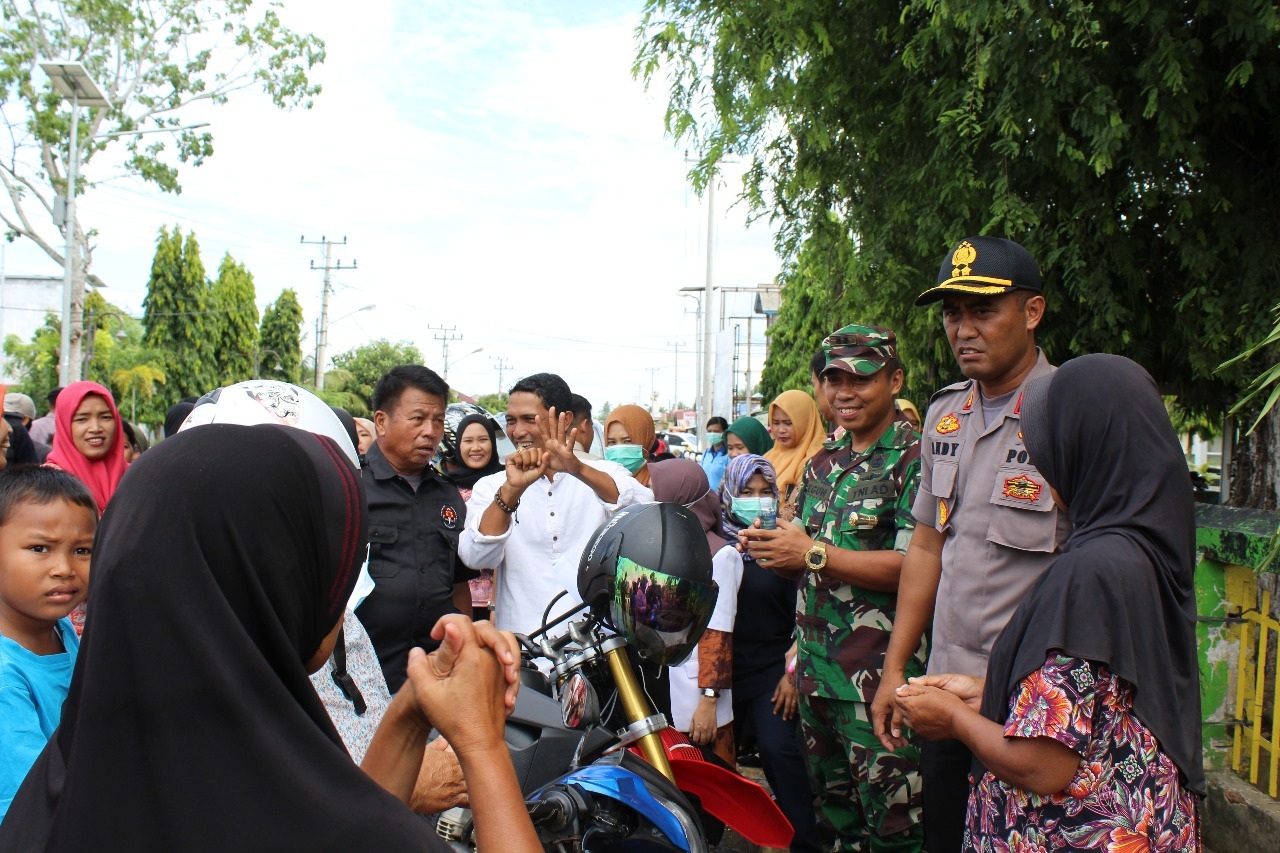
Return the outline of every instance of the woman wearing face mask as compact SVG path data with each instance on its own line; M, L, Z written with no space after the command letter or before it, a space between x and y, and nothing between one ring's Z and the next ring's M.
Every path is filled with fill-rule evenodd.
M650 486L650 473L647 467L656 438L652 415L638 405L628 404L612 409L605 423L605 459L621 465L631 472L637 481L645 486Z
M791 851L818 851L812 796L804 760L798 741L798 696L789 666L794 664L796 586L743 553L744 569L740 584L733 642L733 716L739 743L753 730L763 769L780 808L796 830ZM721 533L735 541L740 530L752 524L762 511L775 509L779 495L774 469L764 457L756 454L740 454L730 460L719 493L723 514Z
M729 459L748 453L763 456L774 448L774 441L761 423L755 417L743 417L734 421L724 433L724 443Z
M804 391L790 390L781 394L769 407L771 433L775 443L773 449L765 454L777 473L777 484L782 496L778 515L787 519L792 517L794 493L801 481L806 463L821 449L826 438L819 410L812 397Z
M732 662L737 591L743 574L742 555L737 551L736 540L726 539L722 532L719 498L709 487L705 474L693 460L671 459L650 464L653 495L659 501L681 504L691 510L702 526L711 550L713 578L719 587L717 602L707 629L689 659L681 665L670 667L670 693L673 724L696 744L710 750L732 767L736 761L733 732Z

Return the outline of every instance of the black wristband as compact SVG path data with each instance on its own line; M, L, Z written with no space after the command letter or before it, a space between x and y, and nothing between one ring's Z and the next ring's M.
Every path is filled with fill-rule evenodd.
M499 487L495 494L495 502L501 510L510 515L515 513L519 506L520 501L517 499L514 505L508 505L503 499L501 495L501 487Z

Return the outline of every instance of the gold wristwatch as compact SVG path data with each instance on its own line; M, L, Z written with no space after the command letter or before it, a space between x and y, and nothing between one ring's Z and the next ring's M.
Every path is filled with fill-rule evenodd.
M806 566L810 572L817 574L821 572L827 564L828 559L827 548L826 544L822 542L815 542L813 546L807 551L804 558Z

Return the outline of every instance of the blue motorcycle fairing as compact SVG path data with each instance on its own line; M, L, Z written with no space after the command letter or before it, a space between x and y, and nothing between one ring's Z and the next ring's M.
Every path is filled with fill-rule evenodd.
M593 793L609 797L636 811L657 826L670 841L684 851L690 851L690 843L684 828L677 818L649 792L642 778L631 771L616 766L602 765L591 765L566 774L551 784L573 784ZM529 798L535 800L539 799L543 788Z

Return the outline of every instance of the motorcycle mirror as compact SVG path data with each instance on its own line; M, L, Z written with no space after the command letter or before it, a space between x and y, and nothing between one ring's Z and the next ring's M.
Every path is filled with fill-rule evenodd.
M561 692L562 720L565 726L571 729L581 729L599 722L600 716L600 706L598 697L594 688L581 672L572 674L563 687Z

